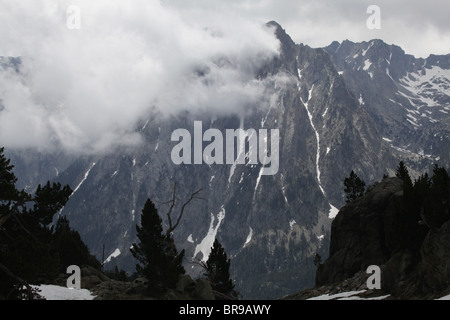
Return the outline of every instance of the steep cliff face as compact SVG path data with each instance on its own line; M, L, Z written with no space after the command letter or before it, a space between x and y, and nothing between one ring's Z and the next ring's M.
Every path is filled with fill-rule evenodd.
M130 272L134 271L135 264L128 249L136 239L135 227L146 199L151 198L157 205L167 227L167 202L171 197L176 182L178 204L173 213L179 213L181 204L195 191L201 188L200 199L190 202L174 235L178 249L186 249L186 270L195 276L199 271L193 259L206 259L215 237L219 238L231 259L232 278L236 280L236 288L247 298L275 298L314 284L314 256L317 251L325 258L328 251L330 223L344 201L342 181L352 169L369 184L395 168L398 162L397 156L414 155L415 168L424 168L437 159L448 160L448 126L446 74L448 66L442 61L427 60L430 66L439 66L443 77L432 78L426 66L413 68L413 58L403 54L401 50L376 41L362 44L334 43L328 47L315 49L294 42L276 22L270 22L280 43L280 53L255 72L255 80L265 84L268 98L263 105L250 105L247 112L228 116L186 113L168 118L152 112L140 120L135 130L143 139L142 145L117 148L107 154L86 156L59 154L48 155L35 152L7 150L16 165L19 180L31 189L44 180L51 179L70 184L74 192L61 214L67 215L73 227L78 230L93 253L101 260L103 244L105 248L106 269L116 265ZM170 156L177 143L171 140L172 133L180 128L188 131L193 141L198 138L193 121L200 121L202 125L200 136L209 128L217 129L225 138L227 129L254 129L259 136L259 129L279 130L279 168L275 175L264 175L261 160L254 164L248 163L253 151L248 147L234 150L235 156L245 154L245 163L203 164L175 164ZM419 74L425 74L435 91L419 91L415 97L408 96L406 84L417 80ZM425 107L418 103L430 96L441 106ZM382 248L374 248L383 260L387 254ZM200 146L203 151L209 144L200 138ZM423 112L427 117L416 117L416 112ZM420 151L419 146L426 143L427 147ZM202 77L205 73L199 72L194 76ZM415 149L405 148L406 143Z
M416 243L421 242L414 239L418 237L423 238L427 228L418 224L420 218L398 209L403 197L403 181L397 178L388 178L379 183L366 195L343 207L332 223L331 233L330 254L327 260L317 273L316 280L317 285L329 284L350 278L356 273L362 270L366 270L370 265L384 265L397 254L405 252L418 252Z

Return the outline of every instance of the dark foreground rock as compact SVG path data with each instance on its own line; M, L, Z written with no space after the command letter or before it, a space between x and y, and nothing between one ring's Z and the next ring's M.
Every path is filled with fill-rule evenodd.
M215 300L215 295L209 281L201 278L195 281L188 275L182 275L179 280L175 289L171 289L166 292L157 298L146 295L147 289L147 280L144 278L138 278L132 281L118 281L109 278L100 271L88 266L81 266L81 288L90 290L95 297L95 300ZM59 278L55 280L55 284L65 287L68 275L61 274Z
M382 291L367 288L367 281L368 275L364 272L360 271L350 278L346 279L341 282L330 285L326 285L320 286L283 297L282 300L297 300L320 299L333 300L346 298L346 295L339 295L345 293L354 292L356 293L350 296L354 299L356 297L360 299L391 299L390 295Z
M214 295L211 287L208 281L204 279L192 280L189 276L185 275L180 278L180 279L175 289L169 290L158 298L146 296L146 288L147 286L145 278L140 278L130 282L124 282L112 280L103 282L91 289L91 290L96 297L95 300L178 300L214 300Z
M325 263L318 266L316 274L316 285L313 289L307 290L285 297L285 299L306 299L327 294L331 295L342 292L366 290L363 294L368 297L383 296L387 299L435 299L450 293L450 221L444 222L440 227L430 228L421 222L421 217L405 210L403 191L403 181L396 178L387 178L374 186L366 195L343 207L332 223L329 256ZM366 271L371 264L380 267L381 289L367 290L367 281L370 275Z

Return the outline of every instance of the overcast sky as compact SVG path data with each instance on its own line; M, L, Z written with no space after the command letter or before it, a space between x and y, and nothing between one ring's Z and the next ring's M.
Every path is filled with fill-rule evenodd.
M22 74L18 75L10 71L0 72L0 140L2 145L16 147L38 146L43 149L58 145L70 150L91 152L106 150L116 144L139 143L139 137L132 129L138 120L146 116L152 107L166 113L175 113L184 108L188 109L239 112L243 107L267 101L266 84L254 80L252 72L265 61L278 53L278 43L272 31L262 26L272 19L281 24L294 41L315 47L326 46L334 40L366 41L375 38L401 46L405 51L418 57L427 57L430 53L441 54L450 53L450 1L383 1L371 2L363 0L328 1L270 0L91 0L0 0L0 56L21 56L23 60ZM380 29L368 29L366 21L372 15L367 13L368 6L374 4L380 8ZM207 74L204 78L197 77L198 73Z
M187 0L167 0L161 2L177 8L185 15L190 15L196 13L195 18L200 19L203 12L222 12L224 17L229 13L262 22L274 20L281 24L294 41L315 47L320 47L328 45L334 40L341 41L346 39L354 41L366 41L376 38L381 39L388 43L400 45L405 51L418 57L426 57L430 54L450 54L450 0L431 0L427 1L407 0L274 0L228 0L224 1L204 0L191 1ZM366 21L372 15L367 13L367 8L372 5L377 5L380 9L380 16L381 20L380 29L368 29Z

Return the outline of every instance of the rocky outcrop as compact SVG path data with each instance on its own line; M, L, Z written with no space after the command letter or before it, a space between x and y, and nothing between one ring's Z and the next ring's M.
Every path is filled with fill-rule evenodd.
M424 276L424 290L430 289L431 291L442 290L450 286L450 222L446 222L438 229L430 231L425 239L421 249L422 262L421 266L421 270Z
M127 282L111 280L103 282L101 284L94 286L91 290L96 297L95 300L179 300L214 300L215 298L213 291L209 282L205 279L199 279L195 282L189 275L183 275L180 278L175 289L170 289L161 296L156 298L146 295L147 283L145 278L139 278L131 282Z
M433 299L446 294L450 293L450 221L448 221L438 228L430 230L425 239L420 249L420 262L413 272L402 285L394 286L394 292L399 296L403 298L414 298L419 297L429 299Z
M343 281L333 285L325 285L316 287L283 297L282 300L297 300L320 299L320 297L326 298L328 300L335 300L344 297L339 294L351 292L357 293L358 298L363 299L373 299L382 296L384 300L389 296L378 290L373 289L367 290L367 273L362 271L356 273L353 277L343 280Z
M350 278L360 270L364 270L371 265L385 265L391 258L395 261L408 259L403 255L408 255L412 243L409 238L423 227L418 224L418 219L398 210L403 194L403 181L396 178L388 178L377 184L363 197L343 207L332 223L329 257L325 263L319 267L316 277L316 285L324 285ZM416 230L412 231L407 226L416 224Z
M420 218L409 212L405 212L402 180L395 178L387 178L374 186L366 195L342 208L332 224L329 257L324 264L319 265L316 275L316 287L287 297L289 299L305 299L324 294L335 294L339 292L366 290L365 295L385 295L392 299L434 299L450 293L450 221L445 222L439 228L431 229L420 223ZM378 265L381 271L381 290L367 290L367 280L370 275L365 272L370 265Z

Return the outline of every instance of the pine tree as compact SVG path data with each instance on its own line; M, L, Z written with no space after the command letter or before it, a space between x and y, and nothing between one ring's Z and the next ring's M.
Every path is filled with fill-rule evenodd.
M61 257L55 245L55 236L52 229L49 225L55 215L67 202L72 191L69 186L62 187L60 183L47 184L43 187L39 185L34 194L29 194L22 190L18 190L15 185L17 181L13 171L14 166L9 163L12 162L3 155L4 148L0 148L0 297L11 299L21 296L22 287L26 286L29 300L33 298L32 291L28 283L41 283L54 279L61 270Z
M216 238L206 263L206 267L207 275L211 283L212 288L217 291L223 294L234 296L234 285L231 280L229 271L230 265L230 259L228 259L225 250Z
M5 148L1 147L0 150L0 201L3 203L9 200L17 198L19 193L15 186L17 179L14 174L12 170L13 170L14 166L10 164L10 160L5 157L3 153Z
M450 178L445 168L435 165L433 171L433 175L431 179L429 190L426 201L425 211L425 215L427 216L430 227L439 227L446 221L450 220Z
M51 223L53 218L54 214L59 211L68 200L72 192L71 188L67 185L62 187L60 183L56 183L50 184L49 180L46 185L42 186L39 184L35 193L34 198L34 208L33 213L34 217L38 220L41 225L45 226Z
M400 161L396 171L396 177L402 179L404 184L404 192L405 196L408 196L412 188L412 181L408 170L403 161Z
M346 202L349 203L364 195L365 187L365 182L358 177L354 172L353 170L352 170L349 177L344 179L344 184L345 188L344 191L346 194Z
M168 288L174 288L178 280L180 274L184 274L185 271L182 265L182 260L184 255L184 251L178 254L172 238L163 233L162 221L154 204L149 198L145 204L141 214L141 226L136 226L137 236L140 240L140 244L134 244L130 250L133 255L139 262L136 266L137 273L146 277L148 281L148 293L151 295L157 295L164 292Z
M419 218L423 218L419 216L423 213L424 207L427 206L426 202L429 195L430 188L431 184L431 180L429 178L427 173L424 173L415 181L411 191L411 196L407 200L407 210L418 215Z
M0 228L5 224L9 223L8 221L12 216L13 210L18 211L23 208L24 203L28 200L28 196L23 190L19 191L15 186L17 179L13 171L14 166L10 164L11 160L5 157L3 153L5 148L1 147L0 150Z
M60 216L57 221L53 237L53 246L55 251L59 254L60 262L60 272L65 272L68 266L73 265L89 265L99 270L101 269L101 263L92 255L91 255L87 246L83 241L79 233L70 227L69 220L64 216Z
M322 265L322 258L319 253L316 253L313 260L314 264L315 265L317 269Z

